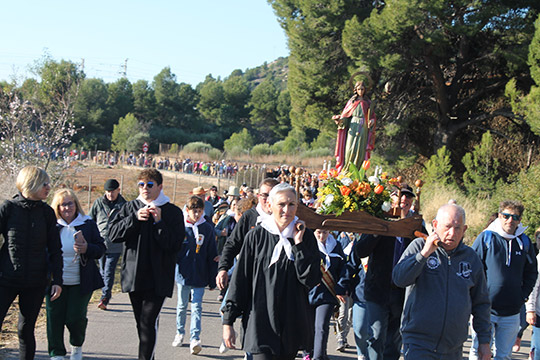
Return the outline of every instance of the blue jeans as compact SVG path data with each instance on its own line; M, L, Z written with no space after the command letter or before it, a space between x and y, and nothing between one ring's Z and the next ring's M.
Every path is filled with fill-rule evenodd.
M495 343L494 360L511 360L512 349L520 327L520 313L508 316L499 316L491 314L492 334L492 344L494 339ZM478 347L478 339L476 333L472 330L472 345L470 351L469 359L474 360L478 359L477 351Z
M400 358L402 341L400 332L400 328L402 305L395 302L386 305L382 305L370 301L366 301L366 305L371 333L368 342L368 352L370 360L392 359L396 360Z
M190 340L200 340L202 307L202 301L205 289L204 287L193 287L177 283L178 291L177 314L177 332L180 334L185 334L185 326L188 302L190 293L191 293L191 315L190 336Z
M533 360L540 360L540 327L533 326L532 329L533 329L532 333L531 342L531 351L534 351L534 355ZM537 317L537 322L540 320L538 316Z
M358 358L360 359L363 357L368 358L367 341L369 337L369 325L367 312L365 303L355 302L354 301L352 309L352 318L355 341L356 346Z
M113 253L111 254L104 254L99 260L100 271L104 282L104 286L102 289L102 293L101 300L106 299L107 304L111 298L112 294L112 289L114 284L115 274L116 267L120 257L120 253Z

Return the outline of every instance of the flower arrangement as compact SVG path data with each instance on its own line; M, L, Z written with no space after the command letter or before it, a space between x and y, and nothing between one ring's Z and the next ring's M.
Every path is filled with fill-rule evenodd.
M358 169L354 164L350 164L347 171L343 171L339 172L335 169L323 170L319 175L319 179L322 185L320 186L317 194L319 205L318 203L317 213L324 214L332 214L338 216L347 211L363 211L375 217L384 218L386 213L391 209L390 193L389 187L393 185L399 184L398 179L393 178L389 179L387 173L381 173L377 170L374 175L366 178L366 172L370 166L370 161L368 160L363 162L361 169Z

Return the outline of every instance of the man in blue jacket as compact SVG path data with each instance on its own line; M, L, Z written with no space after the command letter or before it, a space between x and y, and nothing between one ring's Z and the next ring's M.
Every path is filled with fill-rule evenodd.
M492 357L489 345L490 335L490 303L482 263L474 251L462 242L463 236L467 228L465 224L465 211L460 206L447 204L440 208L433 223L434 232L425 239L417 238L407 247L400 260L393 270L393 279L396 286L407 287L401 329L403 339L405 359L434 359L461 360L463 343L468 339L468 319L473 315L473 327L477 332L480 343L479 354L482 360L488 360Z
M472 247L480 257L483 263L487 279L490 300L492 304L491 319L495 344L495 359L511 359L512 348L520 327L520 310L534 287L538 273L535 252L530 240L524 233L526 227L522 226L520 222L524 210L524 206L520 202L507 200L500 203L498 217L477 238ZM471 349L469 359L477 359L477 342L475 334L473 334L473 345Z

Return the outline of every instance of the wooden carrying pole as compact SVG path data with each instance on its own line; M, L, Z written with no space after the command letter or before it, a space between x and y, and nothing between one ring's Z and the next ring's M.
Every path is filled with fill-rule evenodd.
M307 227L313 230L317 229L321 229L380 235L387 236L414 238L414 230L422 230L422 218L419 214L407 218L396 220L386 220L375 217L362 211L346 212L339 216L318 214L312 209L300 203L299 202L296 216L305 222Z

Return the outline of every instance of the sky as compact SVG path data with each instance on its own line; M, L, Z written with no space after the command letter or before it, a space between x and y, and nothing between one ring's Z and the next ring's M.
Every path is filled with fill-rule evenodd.
M57 61L68 60L84 65L84 71L88 78L100 78L108 83L116 81L126 69L126 77L133 83L141 79L151 81L164 67L170 67L178 82L184 82L195 86L208 76L226 78L235 68L244 71L289 55L286 37L271 7L266 0L108 0L83 1L79 0L19 0L3 2L1 27L3 35L0 45L0 80L20 81L33 76L28 69L46 55Z

